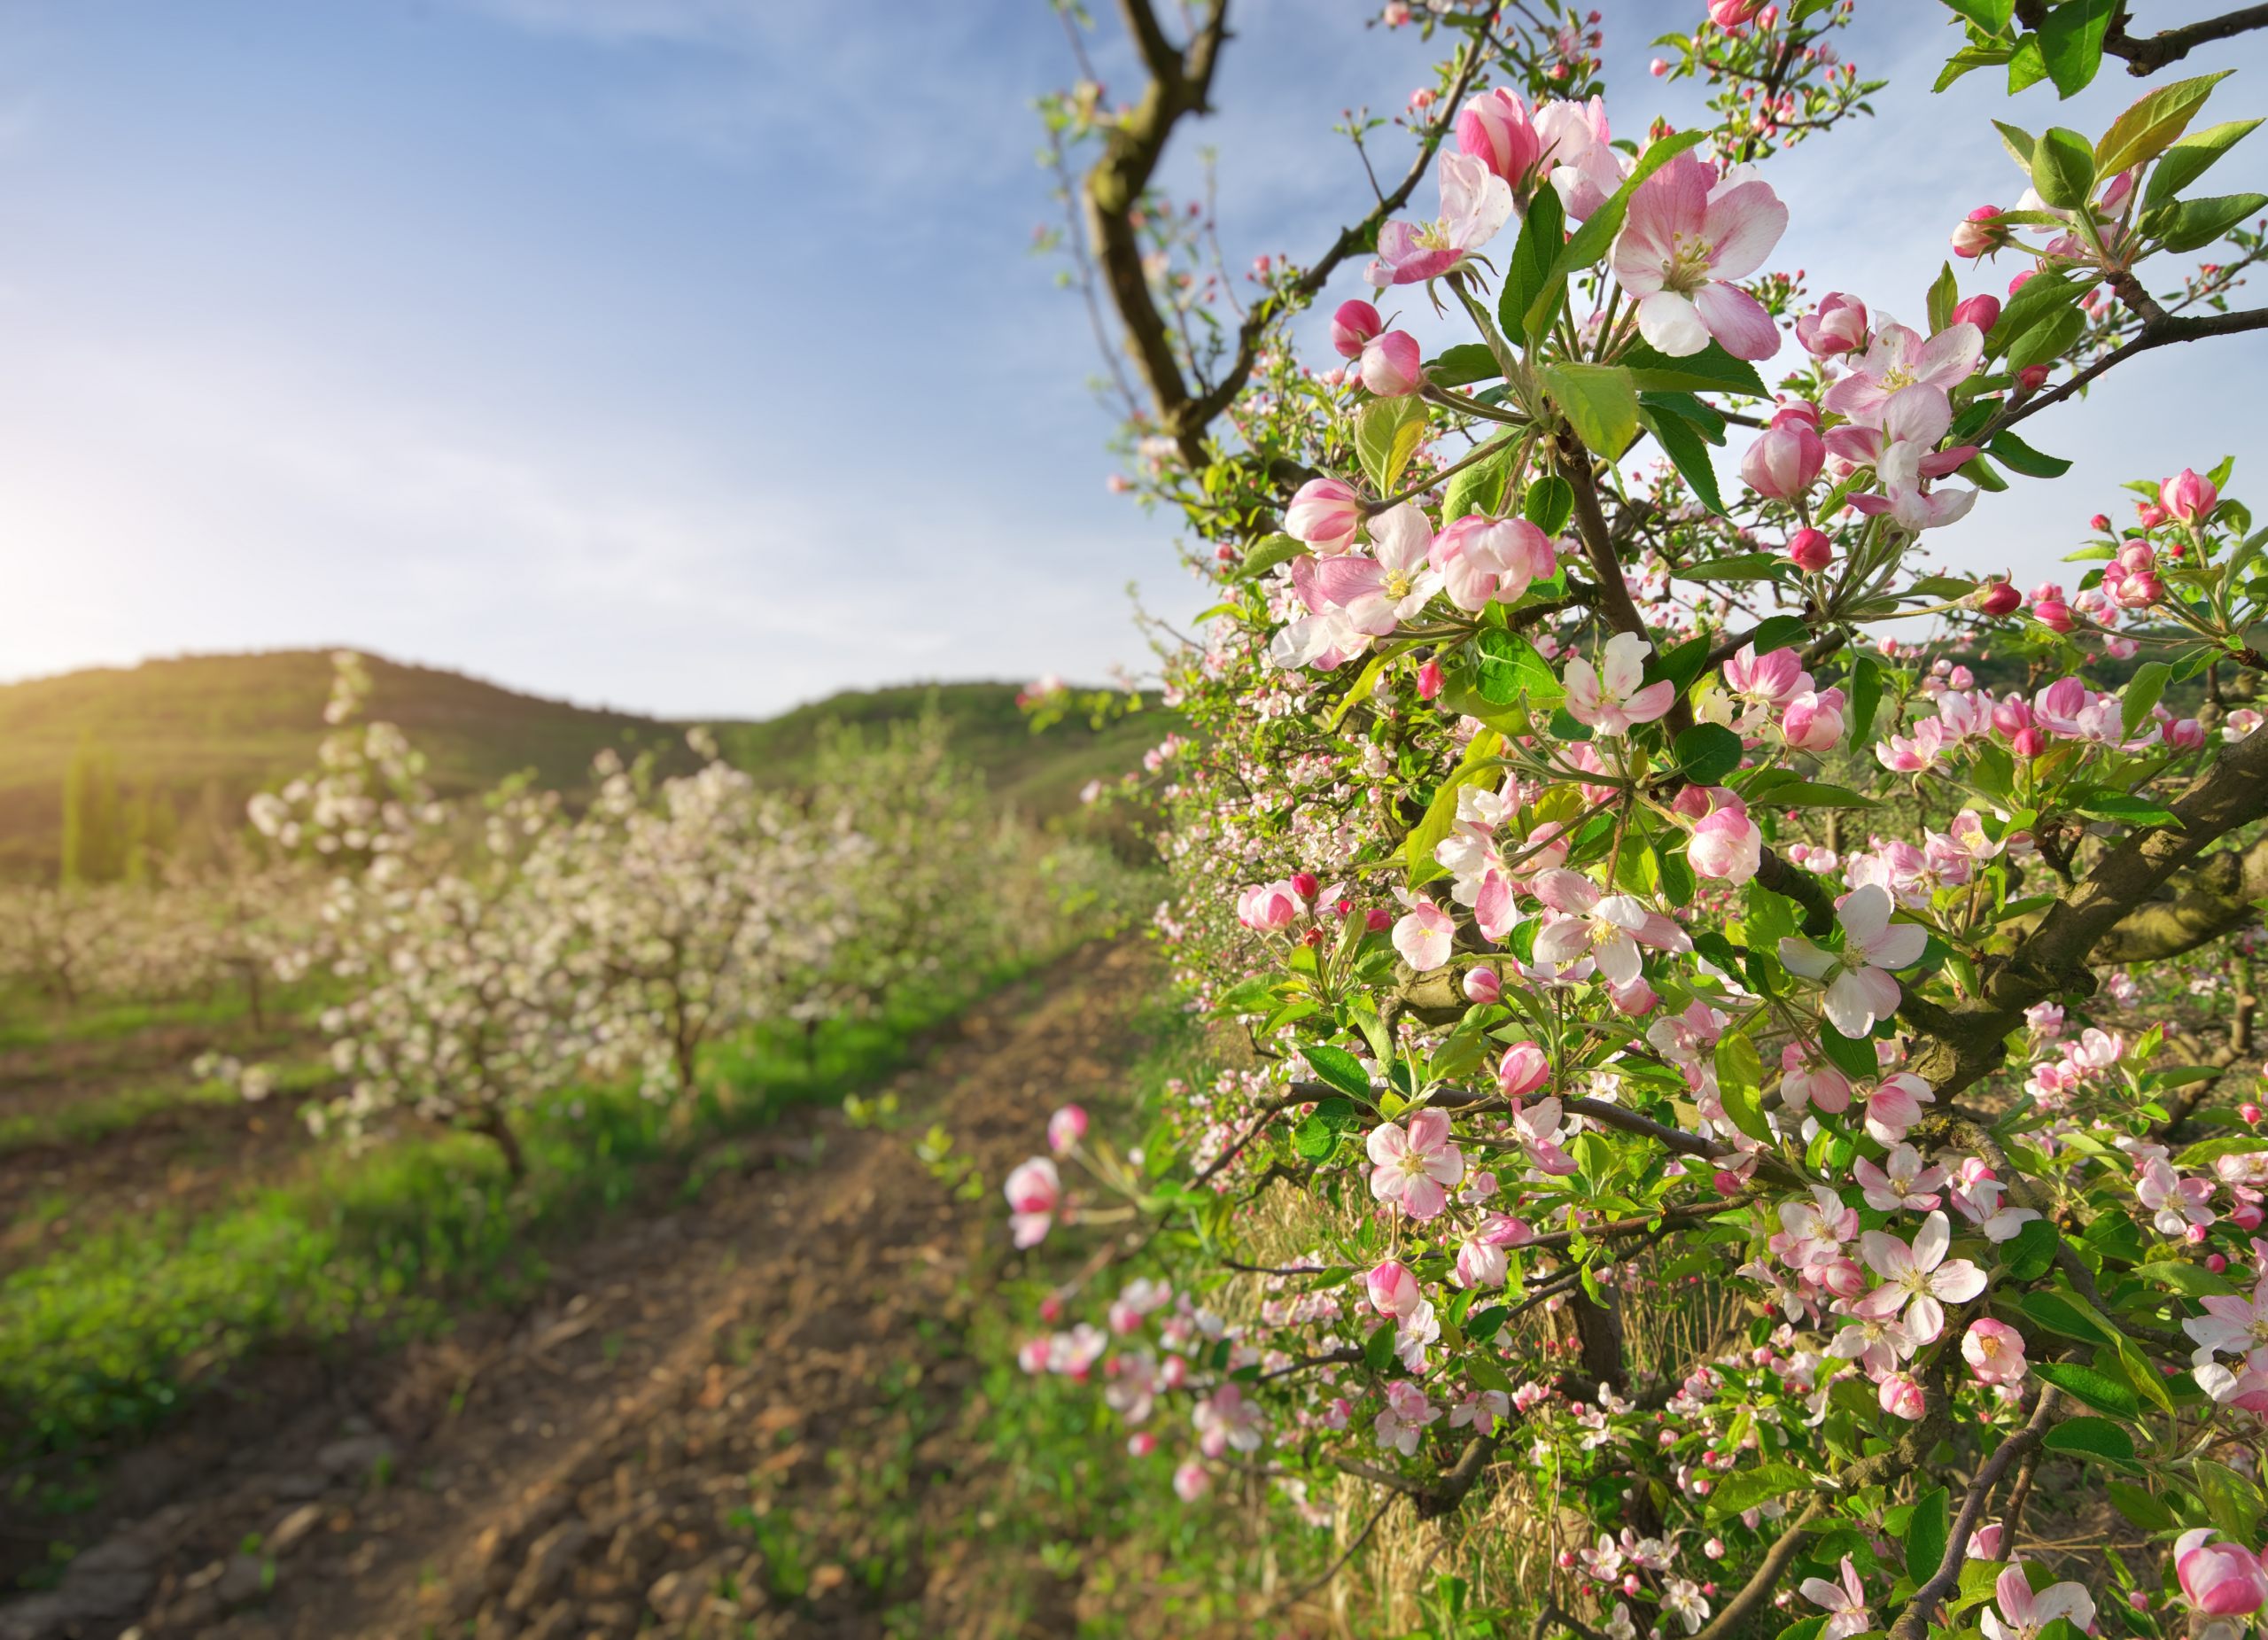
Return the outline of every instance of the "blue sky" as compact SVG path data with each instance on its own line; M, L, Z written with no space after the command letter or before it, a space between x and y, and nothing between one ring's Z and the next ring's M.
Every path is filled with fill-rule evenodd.
M763 713L842 688L921 677L1099 676L1140 656L1125 587L1177 615L1200 602L1175 564L1169 524L1105 494L1107 418L1085 388L1096 364L1078 307L1025 247L1052 212L1028 99L1068 75L1061 35L1041 0L874 0L843 7L717 0L9 0L0 19L0 521L13 575L0 616L0 676L20 677L165 653L346 642L574 698L687 716ZM2020 188L1985 120L2005 108L1981 75L1934 100L1925 86L1950 37L1927 0L1863 0L1854 55L1898 76L1877 121L1803 146L1770 168L1795 222L1775 261L1911 316L1957 215ZM1197 140L1220 147L1223 223L1235 266L1261 250L1309 256L1363 186L1326 128L1351 103L1394 109L1418 81L1425 48L1333 0L1245 0L1208 127L1184 137L1175 175L1186 183ZM2143 360L2116 424L2105 400L2039 417L2036 443L2083 462L2070 478L1989 499L1940 546L1955 564L2043 574L2117 483L2250 447L2259 339ZM1645 78L1648 42L1699 1L1606 4L1617 128L1689 109L1690 91ZM2109 73L2073 105L2036 88L2013 117L2097 130L2137 88ZM2216 116L2268 112L2268 55L2244 43ZM2268 153L2240 148L2214 183L2258 186ZM1106 43L1101 72L1130 87L1130 63Z

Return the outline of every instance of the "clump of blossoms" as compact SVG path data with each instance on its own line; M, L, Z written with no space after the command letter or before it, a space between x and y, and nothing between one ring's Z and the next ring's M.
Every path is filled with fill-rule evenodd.
M2229 464L2153 478L2131 528L2098 519L2071 590L1930 567L1933 534L2069 466L2017 434L2138 352L2268 325L2268 311L2187 317L2149 295L2140 268L2201 252L2268 203L2195 186L2255 122L2201 120L2219 75L2163 80L2099 134L2001 127L2027 194L1960 223L1956 253L2022 260L2012 290L1968 291L1951 261L1924 292L1834 292L1798 311L1798 279L1765 275L1789 217L1760 159L1864 108L1831 37L1850 8L1713 0L1674 66L1718 85L1713 126L1676 132L1530 69L1556 60L1512 16L1466 35L1410 123L1418 152L1376 215L1207 347L1179 340L1122 238L1154 155L1224 42L1217 7L1181 51L1146 42L1155 94L1121 109L1084 185L1094 257L1138 361L1144 498L1183 509L1216 602L1200 642L1164 649L1168 692L1199 733L1155 790L1176 890L1154 925L1225 1061L1216 1079L1175 1088L1138 1162L1081 1122L1007 1182L1018 1244L1084 1239L1025 1364L1097 1382L1181 1497L1257 1474L1304 1503L1335 1476L1364 1483L1369 1530L1403 1531L1491 1494L1532 1502L1495 1616L1534 1634L1893 1636L2244 1633L2261 1611L2268 1262L2250 963L2268 873L2268 738L2256 734L2268 571ZM2075 0L2036 20L1967 5L1963 58L2076 90L2078 57L2139 44L2111 23L2074 43ZM1426 297L1464 333L1430 356L1363 299L1340 307L1315 367L1287 318L1345 262L1379 294ZM2117 1516L2117 1557L2066 1554L2101 1498ZM2109 302L2132 319L2117 357L2092 341ZM1710 453L1748 428L1728 486Z

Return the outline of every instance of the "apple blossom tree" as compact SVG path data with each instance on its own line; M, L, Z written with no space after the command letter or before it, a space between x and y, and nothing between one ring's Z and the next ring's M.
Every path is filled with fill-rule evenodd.
M2268 735L2257 734L2268 563L2231 460L2135 479L2130 513L2075 528L2070 588L1933 566L1932 533L2070 467L2031 440L2116 407L2127 360L2268 328L2268 309L2236 306L2268 194L2210 191L2258 118L2229 113L2211 48L2268 20L2261 6L2152 32L2117 0L1945 0L1956 50L1938 83L1990 71L2047 119L1999 126L2014 171L1947 181L1997 202L1930 224L1952 253L1926 291L1825 293L1767 268L1789 223L1772 158L1868 115L1879 92L1837 50L1849 0L1698 0L1653 72L1705 85L1710 124L1673 130L1601 83L1602 16L1551 0L1388 4L1374 26L1438 41L1444 57L1398 119L1342 124L1370 207L1305 263L1261 258L1239 296L1208 206L1165 197L1158 167L1177 130L1210 111L1233 6L1118 6L1144 82L1113 97L1086 66L1085 22L1060 7L1083 78L1042 105L1068 221L1054 237L1103 342L1130 493L1183 523L1215 600L1198 641L1160 645L1168 696L1200 732L1148 779L1176 887L1155 928L1221 1055L1216 1078L1175 1089L1137 1156L1066 1110L1006 1186L1017 1245L1089 1238L1024 1364L1095 1382L1184 1497L1258 1482L1344 1535L1340 1566L1381 1531L1441 1546L1434 1523L1499 1500L1524 1522L1502 1551L1457 1566L1496 1617L1561 1636L2242 1634L2267 1605L2262 1456L2268 1409L2268 1166L2252 973L2268 879ZM2054 125L2053 105L2120 64L2149 83L2101 131ZM1431 353L1379 310L1389 296L1454 318L1465 338ZM1312 328L1295 322L1342 272L1372 287Z

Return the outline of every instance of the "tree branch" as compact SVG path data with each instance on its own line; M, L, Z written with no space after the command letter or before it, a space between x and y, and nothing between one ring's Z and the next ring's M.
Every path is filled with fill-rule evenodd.
M1890 1640L1925 1640L1930 1615L1958 1585L1970 1540L1993 1488L2015 1461L2039 1445L2054 1416L2058 1392L2054 1386L2043 1385L2033 1413L2023 1428L2005 1439L1979 1469L1956 1519L1940 1563L1928 1581L1922 1584L1890 1630Z
M2142 78L2185 57L2196 47L2268 26L2268 4L2252 4L2216 18L2175 27L2135 39L2125 34L2125 17L2118 16L2104 38L2104 52L2126 60L2130 75Z

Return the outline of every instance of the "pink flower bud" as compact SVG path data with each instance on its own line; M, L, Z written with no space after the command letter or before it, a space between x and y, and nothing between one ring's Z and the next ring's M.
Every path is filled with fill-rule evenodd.
M2047 736L2038 727L2026 727L2011 738L2011 750L2016 756L2029 759L2035 759L2044 755L2047 748Z
M1350 547L1363 516L1360 496L1342 481L1325 478L1309 481L1295 493L1285 516L1285 532L1324 552L1342 552Z
M1988 616L2005 617L2021 608L2023 601L2022 594L2007 579L1993 579L1986 582L1974 596L1973 606Z
M1494 968L1480 965L1468 970L1463 979L1463 991L1469 1000L1476 1004L1489 1005L1498 1002L1502 994L1501 980Z
M1381 1317L1402 1317L1413 1313L1423 1297L1416 1277L1409 1268L1398 1261L1387 1259L1369 1271L1364 1281L1371 1307Z
M1927 1405L1926 1395L1919 1383L1909 1374L1901 1372L1889 1374L1882 1380L1878 1389L1878 1399L1884 1412L1907 1421L1918 1421L1925 1415Z
M1999 299L1988 293L1982 293L1964 299L1956 305L1951 315L1952 323L1972 323L1981 331L1989 332L1998 322L2003 306Z
M2248 1101L2238 1106L2238 1115L2248 1125L2257 1126L2263 1119L2263 1109L2258 1104Z
M2026 392L2034 392L2045 385L2050 376L2050 367L2045 364L2037 364L2024 368L2016 372L2019 384Z
M1826 447L1817 432L1800 424L1770 426L1744 454L1740 469L1743 479L1751 489L1773 501L1792 501L1806 493L1818 476L1825 461Z
M1996 248L2007 239L2006 230L1992 225L2001 214L1999 206L1987 205L1973 209L1951 236L1951 245L1954 253L1966 259L1976 259Z
M2184 1593L2198 1614L2210 1617L2247 1616L2268 1603L2268 1567L2241 1544L2210 1542L2213 1529L2201 1527L2181 1535L2174 1547L2177 1576Z
M1372 907L1365 913L1365 931L1375 933L1385 931L1392 926L1394 919L1390 912L1381 907Z
M1764 8L1764 0L1708 0L1708 15L1711 21L1729 33L1739 32L1756 18Z
M2092 529L2101 533L2109 533L2112 529L2111 522L2106 514L2099 513L2092 516L2089 522Z
M1052 1114L1047 1124L1047 1135L1051 1149L1058 1155L1066 1154L1077 1145L1088 1131L1089 1118L1082 1108L1076 1104L1067 1104Z
M1153 1432L1140 1431L1130 1435L1126 1448L1130 1456L1138 1458L1149 1457L1155 1450L1158 1443L1157 1437Z
M2004 1522L1993 1521L1972 1532L1965 1558L1985 1559L1998 1559L2004 1532Z
M1833 558L1832 544L1822 532L1815 529L1806 528L1798 531L1788 542L1787 557L1799 569L1808 573L1821 573L1829 567Z
M1176 1469L1173 1479L1173 1486L1177 1496L1184 1502L1194 1502L1210 1489L1213 1479L1203 1465L1194 1459L1185 1461Z
M1743 1186L1739 1175L1728 1170L1719 1170L1713 1176L1713 1185L1720 1195L1731 1196L1738 1193Z
M1465 154L1480 159L1490 171L1518 189L1541 157L1542 144L1525 103L1509 89L1500 88L1470 99L1457 114L1454 131L1458 148Z
M1383 322L1376 307L1367 301L1354 299L1341 304L1333 315L1330 327L1330 337L1333 347L1342 357L1351 360L1359 358L1366 344L1383 331Z
M1417 676L1418 691L1421 700L1431 701L1439 696L1444 683L1444 674L1438 660L1429 659L1420 665Z
M2037 620L2060 633L2068 633L2074 629L2076 618L2070 607L2060 600L2044 599L2034 602L2032 612Z
M1293 874L1289 880L1293 890L1301 900L1312 903L1320 890L1320 882L1317 876L1311 873L1301 872Z
M1373 338L1362 349L1360 369L1363 386L1380 398L1407 397L1423 385L1422 353L1416 338L1406 331L1394 330Z
M1498 1074L1500 1091L1507 1098L1522 1097L1542 1086L1548 1081L1550 1072L1549 1061L1541 1048L1532 1042L1519 1042L1510 1045L1500 1063Z
M2225 1271L2228 1265L2228 1261L2225 1255L2217 1252L2208 1255L2204 1262L2208 1271L2218 1275Z
M2185 468L2179 474L2163 480L2160 487L2160 499L2166 512L2186 523L2194 524L2209 515L2218 503L2218 489L2210 481Z
M1795 329L1798 343L1816 358L1863 350L1867 344L1869 322L1868 309L1860 299L1834 291L1826 296L1815 310L1798 318Z
M1649 74L1654 77L1658 78L1665 76L1668 71L1670 65L1663 58L1658 57L1651 59L1649 66Z
M1713 1536L1705 1541L1703 1547L1705 1554L1711 1558L1722 1558L1726 1552L1724 1544L1721 1539Z

